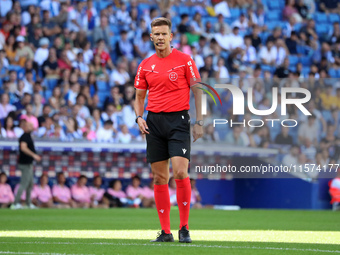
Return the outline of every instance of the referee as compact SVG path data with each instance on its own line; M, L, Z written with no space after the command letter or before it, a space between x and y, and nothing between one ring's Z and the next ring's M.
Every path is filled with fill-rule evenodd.
M26 193L26 201L27 207L32 209L36 208L31 202L31 193L33 186L34 182L33 167L33 160L41 161L41 157L36 154L35 148L33 140L31 136L31 132L33 131L33 124L29 122L25 122L24 129L24 133L19 139L19 153L18 168L21 172L20 187L15 197L14 203L11 207L11 209L21 209L20 200L22 194L25 189Z
M169 159L171 159L172 166L177 189L177 202L180 216L179 237L179 242L191 243L188 221L190 208L191 188L188 173L188 166L190 158L190 118L188 114L191 87L195 97L196 113L196 120L193 130L193 136L194 142L203 135L203 123L201 111L201 90L194 86L201 79L195 63L190 56L172 48L170 44L173 37L171 30L171 20L164 18L158 18L152 21L150 39L155 44L156 53L141 62L138 68L135 80L136 96L135 104L136 120L142 133L146 134L147 144L147 160L151 165L154 181L154 192L155 200L162 231L153 242L174 242L170 229L170 201L168 185L169 177ZM148 89L148 115L146 121L143 119L144 104Z

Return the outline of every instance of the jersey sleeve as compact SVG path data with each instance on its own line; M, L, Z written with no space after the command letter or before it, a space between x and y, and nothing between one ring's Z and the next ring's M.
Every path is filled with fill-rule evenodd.
M136 77L135 75L135 80L134 87L137 89L142 90L146 90L148 89L148 85L146 80L145 77L145 72L143 70L143 63L145 62L142 62L138 67Z
M198 83L199 82L201 82L201 78L196 65L194 61L191 57L189 57L185 65L186 75L187 82L190 87Z

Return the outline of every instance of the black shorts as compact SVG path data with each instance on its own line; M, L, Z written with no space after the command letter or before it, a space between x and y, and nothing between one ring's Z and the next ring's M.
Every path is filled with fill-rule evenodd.
M175 156L180 156L186 158L190 160L191 141L190 140L190 117L187 110L183 111L166 113L157 113L149 112L147 118L146 122L148 126L150 134L146 134L147 144L147 159L148 163L153 163L159 161L163 161Z

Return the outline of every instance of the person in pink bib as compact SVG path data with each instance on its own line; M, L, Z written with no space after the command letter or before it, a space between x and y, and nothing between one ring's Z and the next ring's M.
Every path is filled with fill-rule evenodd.
M103 194L104 196L105 191L102 187L101 189L102 182L102 178L100 176L96 176L93 181L93 187L89 187L89 189L91 200L91 207L94 208L107 208L109 207L109 203L107 200L103 199Z
M74 199L76 207L79 208L88 208L90 207L91 199L90 193L88 187L86 186L87 182L87 177L83 175L81 175L78 179L77 183L72 186L71 189L71 194L73 199Z
M126 193L122 190L122 185L121 181L117 179L110 182L110 188L108 188L106 194L105 192L104 197L108 200L109 200L110 207L122 207L127 204L128 201Z
M69 188L65 185L66 180L65 176L63 172L59 172L57 175L57 184L53 186L52 190L53 200L57 208L69 208L74 207L76 206L74 201L72 200L71 196L71 192Z
M140 207L143 197L143 188L140 187L141 181L139 176L137 175L135 175L132 179L132 184L127 187L126 192L128 200L129 200L128 204L133 207L138 208Z
M38 205L41 208L52 208L54 207L51 189L49 185L48 184L48 176L45 174L43 174L40 178L40 185L36 185L34 188L36 196L36 197L33 201L33 203Z
M4 172L0 173L0 208L7 208L11 205L10 204L14 202L14 195L11 188L9 184L5 183L7 182L7 176Z
M143 199L142 201L143 207L150 208L157 208L155 207L154 192L154 185L153 178L147 187L146 185L143 189Z

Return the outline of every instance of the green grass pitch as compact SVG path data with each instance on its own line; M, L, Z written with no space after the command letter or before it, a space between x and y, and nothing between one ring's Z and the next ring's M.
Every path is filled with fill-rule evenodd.
M178 236L179 218L178 211L175 207L171 212L171 228L175 238L175 243L150 243L149 239L154 239L160 227L156 209L117 209L103 210L99 209L85 210L56 210L52 209L28 210L0 210L0 254L124 254L187 254L293 254L340 254L340 212L326 211L259 210L221 211L208 209L198 210L192 210L189 222L193 244L178 244Z

